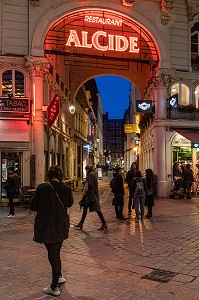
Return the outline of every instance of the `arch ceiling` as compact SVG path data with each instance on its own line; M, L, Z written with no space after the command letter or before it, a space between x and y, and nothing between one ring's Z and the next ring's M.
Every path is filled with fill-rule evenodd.
M121 14L107 10L93 9L89 10L81 10L66 15L55 22L50 28L46 36L44 46L44 50L46 54L55 54L75 57L96 58L119 60L135 61L145 64L149 64L154 63L158 66L160 59L159 51L155 41L145 28L135 21Z

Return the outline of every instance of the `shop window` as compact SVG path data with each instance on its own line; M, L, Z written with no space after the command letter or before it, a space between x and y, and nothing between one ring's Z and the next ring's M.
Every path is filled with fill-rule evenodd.
M181 83L177 83L171 86L171 96L175 94L178 94L178 100L179 104L185 105L190 103L190 92L188 87L184 84Z
M2 96L6 96L5 97L9 96L20 97L24 97L25 95L25 84L24 75L22 72L15 70L7 70L2 73Z
M195 90L195 99L196 107L199 108L199 85L198 85Z

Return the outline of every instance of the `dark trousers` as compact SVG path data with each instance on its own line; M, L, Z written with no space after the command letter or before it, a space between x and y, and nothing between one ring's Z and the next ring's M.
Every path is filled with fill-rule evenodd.
M123 215L124 199L122 194L115 194L115 206L116 218L122 218L123 216Z
M57 286L59 278L60 275L61 277L61 263L60 252L63 242L58 242L60 243L44 243L44 244L47 249L48 253L48 257L50 264L52 268L52 280L51 289L54 290Z
M80 221L80 223L82 223L83 224L87 215L88 210L88 206L84 206L83 208L83 212L82 217ZM107 223L106 222L103 215L101 211L96 211L98 215L98 216L100 219L102 223L103 224Z
M129 194L128 207L128 212L131 212L133 204L133 200L131 194L130 196L131 192L129 187ZM133 208L134 208L134 207L133 206Z
M13 202L15 193L8 193L8 197L10 209L9 215L10 214L14 215L15 214L14 209L14 200Z
M148 216L152 217L152 206L149 202L148 207Z

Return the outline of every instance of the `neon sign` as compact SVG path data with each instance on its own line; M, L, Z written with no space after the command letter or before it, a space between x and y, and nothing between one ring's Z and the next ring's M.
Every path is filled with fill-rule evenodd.
M70 44L73 43L75 47L91 48L93 47L98 50L103 51L109 51L107 50L123 52L127 50L127 48L130 53L139 53L140 49L138 47L138 38L136 37L131 37L127 38L123 36L118 35L108 34L104 31L98 31L93 34L91 38L91 43L88 42L88 32L86 31L82 31L81 34L81 39L82 43L81 43L78 35L76 30L70 30L70 33L68 39L66 43L66 46L74 46ZM104 42L108 43L106 44L108 45L104 46ZM104 40L100 43L99 39Z
M97 23L105 25L111 25L118 26L122 26L122 22L124 22L120 19L116 19L106 18L94 16L85 16L85 22L93 23Z

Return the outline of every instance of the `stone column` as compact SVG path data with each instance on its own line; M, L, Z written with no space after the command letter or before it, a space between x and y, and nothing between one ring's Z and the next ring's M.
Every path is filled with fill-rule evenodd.
M44 148L44 120L42 108L43 104L43 84L44 76L48 71L50 66L48 62L45 58L40 58L28 56L26 57L27 61L26 66L30 73L31 79L32 93L32 97L33 103L35 97L35 113L33 110L32 122L33 126L32 147L32 154L35 155L35 184L36 186L44 181L44 175L45 170L44 169L45 165Z
M155 98L155 119L154 142L154 155L155 159L154 164L154 171L157 176L157 188L158 196L166 197L167 187L167 170L166 165L167 161L166 150L166 126L162 124L161 120L167 119L167 108L168 90L171 80L171 76L165 72L161 72L159 69L152 81L154 86Z

